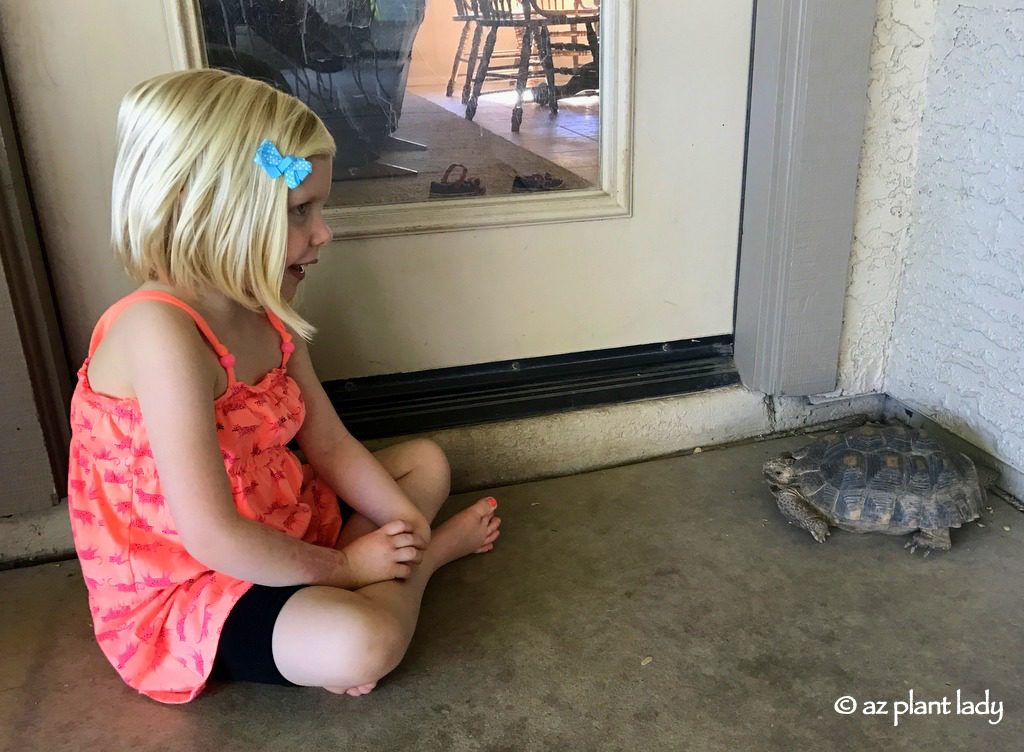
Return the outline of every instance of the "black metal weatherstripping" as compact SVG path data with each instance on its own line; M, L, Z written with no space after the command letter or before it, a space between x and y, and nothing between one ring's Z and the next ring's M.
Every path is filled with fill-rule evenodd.
M526 417L601 405L687 393L734 384L739 381L733 362L732 336L695 339L460 367L324 382L325 390L348 429L360 439L394 436L469 424Z

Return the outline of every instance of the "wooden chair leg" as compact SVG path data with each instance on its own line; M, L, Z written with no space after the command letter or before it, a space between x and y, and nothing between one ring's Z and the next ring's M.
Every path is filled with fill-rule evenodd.
M529 29L525 29L522 38L516 84L517 100L512 112L511 129L513 133L519 133L523 115L523 96L525 92L528 75L531 52L531 34Z
M469 30L470 22L466 21L462 29L459 41L453 62L451 75L446 88L446 97L452 97L455 83L458 74L458 70L462 61L462 57Z
M551 45L549 29L545 26L540 29L541 43L541 52L546 80L549 92L550 99L548 104L552 115L557 115L558 111L558 99L556 87Z
M599 37L594 25L591 21L590 23L585 24L588 42L592 54L592 58L596 68L600 69Z
M478 22L475 26L470 52L467 62L466 76L462 94L461 103L467 106L472 92L473 81L479 52L482 29Z
M467 104L465 119L472 121L475 115L478 101L487 73L489 67L490 59L494 49L498 28L497 26L492 26L489 31L485 42L484 49L478 64L472 96Z

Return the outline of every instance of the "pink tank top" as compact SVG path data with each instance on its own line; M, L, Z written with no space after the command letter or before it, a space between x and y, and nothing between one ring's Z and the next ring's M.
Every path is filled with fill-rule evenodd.
M159 300L189 313L218 356L227 373L228 388L213 404L219 443L237 512L287 534L317 545L334 546L342 525L335 494L286 448L302 424L306 410L297 384L287 375L286 366L295 344L279 319L268 311L267 318L281 336L282 362L254 386L235 380L234 359L195 310L171 295L157 291L137 291L114 304L98 322L70 404L72 429L68 498L74 540L88 592L95 634L102 651L127 684L156 701L186 703L202 691L213 664L221 631L230 609L252 584L209 569L190 555L182 544L163 497L141 410L136 400L94 393L88 381L88 363L114 320L125 307L139 300Z

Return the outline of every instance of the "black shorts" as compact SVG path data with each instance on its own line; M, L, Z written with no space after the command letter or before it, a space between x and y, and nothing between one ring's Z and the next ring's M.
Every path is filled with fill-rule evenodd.
M307 585L276 587L253 585L233 607L223 627L211 675L212 679L227 681L242 681L291 686L296 686L280 674L273 657L272 643L273 631L278 615L289 598ZM343 522L347 522L353 511L348 505L338 500Z
M273 631L278 615L289 598L307 585L276 587L253 585L239 600L231 610L222 631L211 675L212 679L224 681L240 681L291 686L297 686L283 677L274 661L272 645Z

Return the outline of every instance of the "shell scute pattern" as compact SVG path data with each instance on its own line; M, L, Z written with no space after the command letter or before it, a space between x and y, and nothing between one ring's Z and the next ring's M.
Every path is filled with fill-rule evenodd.
M834 432L821 436L795 452L769 460L765 465L766 477L783 513L793 522L806 528L821 542L828 533L825 524L854 532L876 532L900 534L916 531L938 531L948 548L948 530L978 518L985 499L975 466L968 456L948 450L928 433L900 424L869 424L844 432Z

